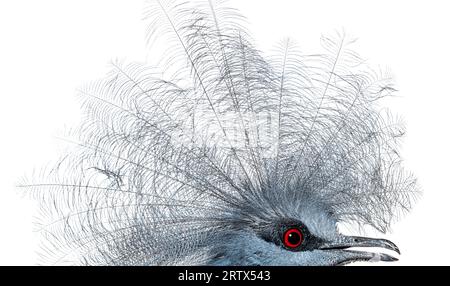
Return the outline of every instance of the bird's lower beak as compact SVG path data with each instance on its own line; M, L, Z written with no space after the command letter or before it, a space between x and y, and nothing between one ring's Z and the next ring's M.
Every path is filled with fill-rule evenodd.
M392 242L388 240L384 239L379 239L363 237L349 236L341 236L338 240L330 242L323 243L320 247L321 250L339 252L342 259L338 264L346 264L357 261L397 261L398 259L390 255L383 253L368 252L351 250L347 250L348 248L357 247L373 247L382 248L394 251L400 255L400 249Z

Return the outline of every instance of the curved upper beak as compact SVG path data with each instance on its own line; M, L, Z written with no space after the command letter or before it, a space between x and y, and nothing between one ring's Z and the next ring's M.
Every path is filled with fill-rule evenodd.
M342 259L338 264L346 264L351 262L360 261L397 261L398 259L390 255L383 253L366 252L362 251L346 250L346 249L354 247L373 247L382 248L394 251L400 255L400 249L392 242L388 240L384 239L379 239L363 237L351 236L341 236L338 240L329 242L325 242L318 248L326 251L333 251L341 253Z

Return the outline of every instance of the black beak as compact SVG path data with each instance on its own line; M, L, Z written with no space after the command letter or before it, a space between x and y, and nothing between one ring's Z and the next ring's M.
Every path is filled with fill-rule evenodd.
M394 251L400 255L400 249L392 242L388 240L384 239L379 239L363 237L349 236L341 236L338 240L330 242L326 242L321 245L319 249L327 251L334 251L342 253L343 260L338 263L341 264L346 264L351 262L360 261L397 261L398 259L394 257L384 253L376 253L359 251L345 250L352 247L375 247L382 248Z

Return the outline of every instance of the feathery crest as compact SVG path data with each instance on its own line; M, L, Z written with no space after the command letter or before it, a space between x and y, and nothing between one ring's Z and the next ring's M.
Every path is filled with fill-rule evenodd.
M338 221L368 225L384 232L400 213L409 209L415 192L415 178L403 169L398 151L399 140L404 133L402 125L387 112L382 112L378 102L395 91L391 79L372 71L350 47L353 41L342 33L322 38L324 52L314 55L303 55L291 39L279 43L278 54L267 56L257 50L245 27L245 20L237 11L224 7L223 1L203 1L196 4L154 0L147 6L146 18L150 20L148 34L150 43L162 39L167 42L166 72L164 78L154 69L142 64L114 62L110 74L80 90L84 114L83 123L69 142L74 145L73 150L47 176L36 183L23 183L42 201L43 219L41 230L46 239L44 258L55 263L144 265L182 263L186 261L204 261L206 257L196 257L196 249L206 247L212 233L231 226L237 220L272 212L288 212L287 202L294 205L304 197L314 198L327 207Z

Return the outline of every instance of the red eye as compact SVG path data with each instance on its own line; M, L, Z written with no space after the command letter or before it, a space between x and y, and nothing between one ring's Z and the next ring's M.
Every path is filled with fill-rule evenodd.
M302 244L303 240L303 236L301 231L297 228L291 228L287 230L286 230L283 237L283 241L284 245L288 248L296 248L300 246Z

